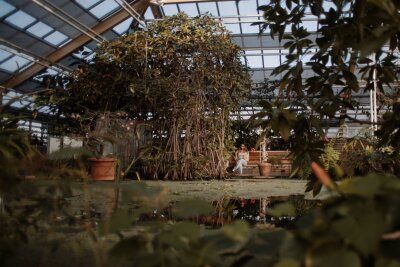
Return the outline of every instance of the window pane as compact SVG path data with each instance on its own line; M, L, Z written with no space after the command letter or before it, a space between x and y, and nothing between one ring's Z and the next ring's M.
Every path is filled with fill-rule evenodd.
M27 29L27 31L36 36L40 38L49 33L53 30L53 28L42 22L39 22L35 24L34 25Z
M241 32L240 33L240 28L238 23L235 23L231 24L225 23L224 25L228 30L232 32L232 34L240 34Z
M20 69L29 63L30 63L30 61L26 59L19 56L15 56L6 61L1 64L0 67L1 68L8 71L13 72L14 72Z
M170 16L174 15L178 13L178 9L176 4L170 4L162 6L163 11L166 16Z
M0 17L2 17L6 15L12 11L15 10L15 7L6 2L2 0L0 0Z
M241 23L242 27L242 30L244 34L249 33L259 33L259 26L257 25L252 26L251 23Z
M0 50L0 62L3 61L9 57L12 56L12 53L10 53L1 49Z
M225 16L238 15L236 5L234 1L222 1L224 2L219 2L217 3L219 7L220 14L221 16Z
M62 33L58 31L55 31L55 32L46 37L45 40L54 45L57 46L68 38L67 36Z
M145 11L144 17L146 20L150 19L154 19L154 15L150 7L148 9L147 7L146 13Z
M264 56L264 66L267 68L274 68L280 65L280 56L278 55L267 55L269 56Z
M238 2L239 11L240 15L253 15L258 14L257 7L257 1L252 0L248 1L250 0L243 1L245 0L242 0Z
M214 16L218 16L218 14L217 7L215 2L200 2L198 3L201 14L209 13L210 14Z
M33 23L36 19L35 18L20 10L20 11L17 12L11 15L5 19L8 22L20 28L24 28L29 25Z
M179 7L180 11L185 13L191 17L194 17L199 15L196 4L192 3L187 3L189 4L179 4Z
M129 18L127 19L118 25L113 28L113 30L119 34L123 34L123 33L127 32L127 31L133 20L133 18Z
M262 68L263 66L262 61L262 57L260 56L246 56L248 63L249 67L252 68Z
M120 7L118 3L113 0L106 0L104 1L93 8L89 11L95 16L100 19L111 12L119 7Z
M91 7L95 4L101 1L99 0L74 0L78 3L83 7L87 9Z

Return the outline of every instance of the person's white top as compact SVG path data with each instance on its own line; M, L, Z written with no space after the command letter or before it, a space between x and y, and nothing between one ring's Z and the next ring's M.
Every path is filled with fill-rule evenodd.
M237 151L237 160L239 159L243 159L248 162L249 160L249 152L247 151L248 152L244 151L246 152L241 151Z

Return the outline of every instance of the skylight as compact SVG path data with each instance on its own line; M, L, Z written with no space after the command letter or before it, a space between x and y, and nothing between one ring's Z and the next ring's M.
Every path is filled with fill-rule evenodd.
M0 0L0 18L8 14L12 11L16 9L16 8L3 0Z
M240 14L243 15L254 15L258 13L257 8L257 1L251 0L252 1L246 0L240 0L242 1L238 1L238 5Z
M227 16L238 15L238 14L235 2L233 1L222 1L224 2L219 2L217 3L219 7L220 15L223 16ZM257 10L253 11L256 12L256 11Z
M176 4L170 4L166 5L163 5L162 8L164 12L165 16L170 16L174 15L178 13L178 9Z
M227 29L228 30L232 32L232 34L239 34L241 33L239 24L237 23L224 23L224 25Z
M259 26L257 25L251 25L251 23L241 23L243 33L259 33Z
M18 27L19 28L23 29L34 22L36 19L28 14L20 10L15 13L14 13L4 20Z
M250 68L263 68L262 56L246 56L248 64Z
M146 13L145 11L144 17L146 20L150 19L150 20L154 19L154 15L151 9L152 8L147 8Z
M53 28L42 22L37 22L37 23L28 28L27 31L32 34L40 38L41 38L49 33L54 30Z
M199 2L198 4L200 11L201 14L209 13L214 16L218 16L219 15L218 12L216 2Z
M87 9L88 9L96 4L100 2L100 0L74 0L83 7Z
M95 16L100 19L102 18L113 11L119 7L119 4L113 0L105 0L91 9L90 10L91 13Z
M5 60L11 56L13 55L13 54L7 51L5 51L1 49L0 50L0 62L4 61Z
M56 46L58 46L66 40L69 38L64 34L58 31L55 31L44 39L45 40L50 43Z
M121 35L122 34L127 32L133 20L133 18L131 17L127 19L113 28L114 31Z
M191 17L194 17L199 15L196 4L192 3L188 3L184 4L178 4L180 11L185 13Z
M13 73L21 69L31 62L27 59L20 56L13 56L13 57L7 60L0 65L1 70L2 69Z

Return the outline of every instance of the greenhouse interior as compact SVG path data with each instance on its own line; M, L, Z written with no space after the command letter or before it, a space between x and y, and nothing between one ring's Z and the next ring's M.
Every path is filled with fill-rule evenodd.
M100 0L0 0L0 266L238 266L311 267L324 266L400 266L400 2L394 0Z

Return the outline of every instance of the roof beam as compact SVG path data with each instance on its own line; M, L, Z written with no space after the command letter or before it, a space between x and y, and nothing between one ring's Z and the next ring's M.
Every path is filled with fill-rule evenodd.
M39 61L23 71L19 73L1 85L8 88L14 88L33 76L45 68L42 64L50 62L54 64L85 44L91 40L86 34L82 34L77 37L62 47L56 50L51 53L46 57L44 62ZM121 22L128 18L129 18L130 14L126 10L122 9L105 20L99 23L91 29L98 34L102 34ZM146 10L149 5L149 0L138 0L131 3L131 6L140 13Z
M155 19L159 19L163 17L162 12L160 6L155 5L151 5L150 7L152 12Z

